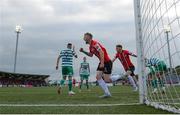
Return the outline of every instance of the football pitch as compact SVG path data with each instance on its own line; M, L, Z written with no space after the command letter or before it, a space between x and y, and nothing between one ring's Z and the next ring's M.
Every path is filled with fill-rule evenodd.
M88 91L84 88L80 93L78 89L79 88L73 88L77 95L72 96L68 96L67 91L67 87L64 87L61 95L57 95L56 87L46 87L24 88L20 88L16 87L10 88L0 88L0 114L5 114L9 113L9 114L13 113L18 114L27 114L31 113L38 114L46 114L44 113L51 114L61 113L64 114L82 114L80 113L89 114L129 114L133 113L140 114L162 114L169 113L169 112L161 110L155 109L152 107L144 105L139 104L138 101L139 97L138 96L138 92L133 92L130 86L116 86L110 87L110 91L112 92L112 98L101 99L97 96L104 94L103 93L99 87L95 86L92 86L90 91Z

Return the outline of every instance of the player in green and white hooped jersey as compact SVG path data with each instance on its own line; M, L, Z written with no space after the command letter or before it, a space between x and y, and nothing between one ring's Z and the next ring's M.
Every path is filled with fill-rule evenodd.
M90 73L90 69L89 64L86 60L86 56L85 58L84 56L83 61L80 66L79 72L81 81L80 84L80 90L81 90L83 82L83 80L86 80L86 85L88 90L89 88L88 81Z
M157 91L158 83L158 79L157 79L155 70L153 66L147 65L146 65L148 68L149 69L148 78L150 85L151 87L152 85L153 91L152 93L156 93Z
M164 79L163 76L164 72L168 71L167 70L167 67L164 61L161 60L156 58L149 58L151 59L147 59L145 60L146 64L146 67L149 67L150 72L149 74L152 78L151 83L154 90L153 89L153 93L156 93L157 91L158 83L159 81L160 86L162 89L162 93L165 93Z
M67 44L67 49L65 49L61 51L59 57L58 55L57 61L56 70L58 70L58 66L60 58L62 59L61 63L62 69L62 74L63 78L60 82L60 87L58 88L58 92L60 95L61 91L61 87L63 86L67 76L69 80L68 79L69 94L70 95L76 94L72 91L72 84L73 68L73 57L76 57L77 59L77 56L74 50L74 47L72 51L72 44L70 43Z

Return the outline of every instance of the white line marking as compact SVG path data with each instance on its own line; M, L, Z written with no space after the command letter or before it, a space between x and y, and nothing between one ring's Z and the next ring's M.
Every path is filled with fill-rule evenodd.
M176 105L180 105L180 103L170 103L158 102L153 102L153 103L166 104L166 105L169 104Z
M128 106L133 105L140 105L140 103L127 103L129 104L123 103L119 103L121 104L0 104L0 107L9 107L7 106L11 107L9 106L14 107L12 106L17 107L24 107L28 106L26 107L30 106L34 107L39 106L51 107L58 106L56 107L61 106L63 106L61 107L65 106L68 107L66 106L75 107L80 107L78 106L84 107L82 106L86 107L93 106L91 107L104 106L123 106L124 104L124 106L128 105L126 106L130 105Z

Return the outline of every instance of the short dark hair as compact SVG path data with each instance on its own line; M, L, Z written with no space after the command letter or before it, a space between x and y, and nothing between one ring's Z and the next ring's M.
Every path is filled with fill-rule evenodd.
M68 45L72 45L72 43L68 43L67 45L70 46Z
M88 32L83 35L87 35L91 37L92 39L93 37L94 36L90 33Z
M118 47L122 48L122 45L118 44L118 45L115 46Z

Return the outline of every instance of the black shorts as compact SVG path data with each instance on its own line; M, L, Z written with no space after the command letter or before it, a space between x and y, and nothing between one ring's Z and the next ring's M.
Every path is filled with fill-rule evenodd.
M128 67L130 68L125 71L131 71L131 76L135 76L134 71L135 71L135 67L134 66L130 66L132 67Z
M100 68L100 62L97 69L97 71L103 71L104 74L111 74L112 72L112 61L109 61L104 63L104 68Z

